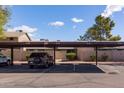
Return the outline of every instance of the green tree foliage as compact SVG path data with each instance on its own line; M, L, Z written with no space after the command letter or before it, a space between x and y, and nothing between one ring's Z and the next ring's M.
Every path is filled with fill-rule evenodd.
M3 30L4 32L4 27L5 25L8 21L10 14L8 7L2 6L0 6L0 39L1 39L5 38L4 34Z
M97 16L95 20L95 24L87 30L85 34L82 36L80 36L78 40L80 40L87 41L85 40L90 41L117 41L121 39L121 37L119 35L115 36L112 35L111 31L112 29L115 25L114 21L112 20L108 17L106 18L100 15L98 16Z

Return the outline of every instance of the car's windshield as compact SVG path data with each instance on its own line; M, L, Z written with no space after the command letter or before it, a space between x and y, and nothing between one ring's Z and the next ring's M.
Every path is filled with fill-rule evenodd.
M29 56L32 57L43 57L48 54L46 53L33 53Z
M2 55L0 55L0 58L6 58L6 56Z

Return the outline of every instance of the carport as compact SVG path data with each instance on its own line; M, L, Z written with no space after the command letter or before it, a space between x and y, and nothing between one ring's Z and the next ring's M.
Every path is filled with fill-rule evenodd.
M13 65L13 55L14 57L13 53L15 52L13 52L15 48L26 47L46 47L53 48L54 54L53 53L54 57L53 55L54 62L55 64L55 58L56 54L55 50L56 52L56 48L61 47L93 47L95 48L96 56L96 66L98 63L97 57L98 53L98 48L101 47L111 47L124 46L124 42L120 41L119 42L117 41L91 41L93 42L85 41L69 41L71 42L67 41L66 42L58 41L55 42L51 41L47 41L43 42L39 41L40 42L0 42L0 48L7 48L11 49L11 65Z

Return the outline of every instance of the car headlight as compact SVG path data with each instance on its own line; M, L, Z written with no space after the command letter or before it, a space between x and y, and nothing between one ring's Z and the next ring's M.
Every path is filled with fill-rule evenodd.
M31 61L29 61L29 63L34 63Z

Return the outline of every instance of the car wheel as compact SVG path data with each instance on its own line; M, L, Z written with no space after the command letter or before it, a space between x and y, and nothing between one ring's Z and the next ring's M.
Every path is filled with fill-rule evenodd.
M35 67L32 65L30 65L29 68L32 69Z
M53 66L54 64L55 63L50 63L50 66Z
M10 64L10 60L8 60L6 64L8 66Z

